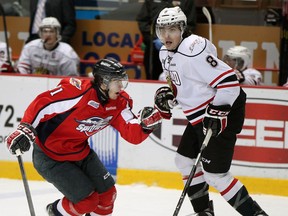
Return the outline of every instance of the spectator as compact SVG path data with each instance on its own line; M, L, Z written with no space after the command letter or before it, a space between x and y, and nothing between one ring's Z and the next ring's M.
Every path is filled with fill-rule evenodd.
M136 145L145 140L153 130L159 127L162 119L158 111L150 107L146 107L141 110L138 124L138 118L131 112L133 103L131 98L124 90L128 83L128 76L122 65L117 60L103 59L95 64L93 70L94 80L70 78L62 79L57 87L38 95L27 108L21 122L15 131L8 136L5 142L12 155L21 154L28 150L33 142L33 165L42 177L55 186L64 196L47 206L48 216L77 216L84 215L89 216L112 215L116 193L116 189L114 180L93 150L88 146L88 138L110 125L116 129L125 140Z
M57 19L53 17L47 17L43 19L39 29L39 34L41 39L36 39L32 41L25 45L22 51L17 65L17 71L23 74L44 74L55 75L78 76L79 74L79 65L80 61L78 56L71 46L68 43L60 42L61 38L60 32L61 30L61 26Z
M12 50L9 46L9 51L10 57L8 57L7 48L7 44L5 42L1 42L0 40L0 72L14 72L13 63L12 65L11 58L12 54Z
M238 80L242 85L262 85L263 81L262 80L262 74L257 70L253 68L249 68L248 66L250 65L251 59L251 54L248 48L247 48L243 46L236 46L229 48L224 56L223 61L226 63L235 70Z
M156 36L154 30L155 24L155 20L161 10L166 7L174 6L178 5L181 7L185 8L185 10L189 16L188 23L188 27L191 33L195 28L196 23L195 22L196 17L195 14L195 10L194 1L188 0L175 1L169 0L145 0L137 16L136 21L137 19L139 29L143 38L143 43L145 44L144 59L144 64L146 79L158 80L160 75L162 71L161 63L159 60L159 51L162 45L160 41Z
M157 90L154 97L155 106L160 112L163 118L170 119L172 114L170 110L178 103L189 121L179 144L175 158L175 163L182 175L182 179L186 183L192 169L196 165L193 179L187 186L187 194L197 215L214 216L213 202L209 199L209 186L213 187L220 192L223 197L239 214L247 216L267 215L249 194L245 186L230 173L230 168L237 136L242 129L245 115L246 94L240 86L234 71L226 64L217 57L217 51L215 47L209 40L194 34L188 34L184 31L187 24L187 18L179 7L162 9L157 19L156 34L163 44L159 54L169 87L162 87ZM201 147L207 131L212 132L212 136L204 149Z
M64 42L69 43L76 30L76 14L74 6L74 0L30 0L30 19L29 36L26 42L27 43L35 39L39 38L38 30L42 19L46 17L55 17L61 24L62 28L60 33L62 37L61 41Z

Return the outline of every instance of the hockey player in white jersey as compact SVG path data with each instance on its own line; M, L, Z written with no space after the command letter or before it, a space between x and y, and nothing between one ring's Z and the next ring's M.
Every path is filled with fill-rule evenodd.
M9 51L8 51L10 55L8 58L7 48L7 44L4 42L0 41L0 73L3 72L14 72L13 63L8 60L11 59L12 53L11 55L12 51L11 47L9 47Z
M53 17L47 17L42 20L39 30L39 34L40 38L32 41L25 45L21 53L17 66L17 71L22 74L44 74L49 75L72 76L79 76L79 63L80 61L78 56L74 50L68 43L60 42L61 38L60 31L61 33L61 26L57 19Z
M209 197L208 188L211 186L218 190L225 200L239 213L246 216L267 215L256 202L252 199L244 185L229 172L230 168L237 134L241 131L244 120L246 95L240 86L236 76L234 70L221 60L217 58L217 51L215 47L209 40L194 34L190 35L185 31L186 23L186 17L179 7L166 8L161 11L157 19L156 28L156 34L163 44L159 54L169 87L162 87L155 92L155 106L161 113L163 118L167 119L171 118L171 110L178 102L181 107L188 121L189 121L182 137L176 153L175 162L182 175L184 183L185 183L198 154L208 128L212 128L212 136L202 155L201 163L197 168L194 176L187 193L194 209L197 215L204 216L209 216L214 215L213 204ZM220 215L226 215L223 211Z
M247 47L241 46L235 46L228 49L223 58L223 61L228 64L228 65L234 69L238 79L241 85L261 85L263 81L261 72L253 68L248 67L251 61L251 53Z

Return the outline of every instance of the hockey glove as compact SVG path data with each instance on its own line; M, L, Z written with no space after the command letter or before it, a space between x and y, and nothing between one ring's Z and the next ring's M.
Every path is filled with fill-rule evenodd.
M236 69L234 71L237 77L237 81L238 79L239 83L243 83L245 81L245 77L243 73L240 71Z
M10 73L8 72L14 73L15 72L13 66L12 67L11 63L7 62L5 62L1 65L0 70L0 72L5 72Z
M160 87L156 92L154 98L155 107L160 113L163 119L170 119L172 116L171 109L177 105L178 105L178 103L173 94L171 89L168 87Z
M138 116L139 122L142 127L144 131L144 132L148 132L148 133L154 130L159 128L162 122L162 118L160 112L152 107L144 107L143 109L139 111Z
M227 116L229 113L231 109L231 106L229 105L225 105L215 106L211 104L209 104L206 109L205 114L203 121L203 132L205 136L209 127L212 131L212 136L217 136L226 128L227 124Z
M35 129L30 124L26 123L20 123L15 131L10 134L5 140L7 147L12 155L15 155L17 150L19 149L21 154L22 154L30 149L31 143L33 143L35 140L36 134L37 134Z

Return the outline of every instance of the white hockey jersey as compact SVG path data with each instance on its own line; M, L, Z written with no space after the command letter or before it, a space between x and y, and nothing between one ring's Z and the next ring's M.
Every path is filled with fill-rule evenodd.
M78 56L72 47L68 44L63 42L59 42L58 46L54 49L50 51L43 48L43 43L41 39L37 39L32 41L25 45L22 51L17 65L17 69L20 73L25 74L47 74L52 75L75 76L79 76L79 65L80 61Z
M245 78L245 80L240 84L245 85L261 85L263 84L262 73L257 70L253 68L248 68L243 71L242 72Z
M197 35L191 35L183 40L175 52L169 51L163 45L159 54L162 64L163 70L176 98L184 113L192 125L194 125L202 121L205 111L206 106L210 103L214 105L232 105L240 93L240 86L236 76L234 70L222 61L217 58L217 51L215 46L209 41Z
M8 45L4 42L0 41L0 72L5 72L7 71L2 71L3 67L2 69L2 65L6 63L8 59L7 46ZM11 60L12 51L11 47L9 47L10 57Z

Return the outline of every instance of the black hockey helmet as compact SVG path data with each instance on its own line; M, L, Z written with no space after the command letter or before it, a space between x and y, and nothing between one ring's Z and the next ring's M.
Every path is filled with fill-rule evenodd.
M117 60L113 59L102 59L95 63L95 64L93 68L93 72L92 72L95 79L95 83L99 85L104 84L109 87L109 83L114 80L121 80L123 85L123 89L127 88L128 82L128 76L122 64L120 64Z

